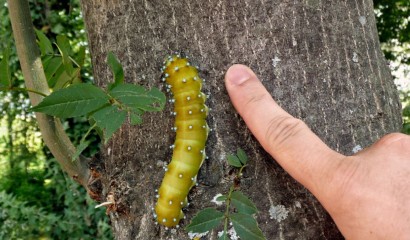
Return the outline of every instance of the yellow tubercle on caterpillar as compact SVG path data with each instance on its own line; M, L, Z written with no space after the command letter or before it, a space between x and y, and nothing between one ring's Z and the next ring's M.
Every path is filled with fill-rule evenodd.
M175 143L171 146L174 150L170 164L167 166L164 178L157 194L158 201L155 207L155 215L158 223L167 227L179 227L178 222L185 217L181 209L187 205L187 196L191 188L195 185L198 172L205 158L205 143L208 137L209 129L206 120L208 113L208 108L205 104L206 99L206 95L201 92L203 80L199 77L197 69L189 63L188 59L175 55L168 57L164 64L163 71L163 80L173 95L170 102L174 104L173 114L175 117L175 123L173 129L176 133Z

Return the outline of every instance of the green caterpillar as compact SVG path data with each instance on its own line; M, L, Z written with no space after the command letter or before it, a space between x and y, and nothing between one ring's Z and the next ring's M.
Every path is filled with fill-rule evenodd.
M208 113L208 109L205 104L206 96L201 90L203 81L198 75L198 71L195 67L191 66L187 58L183 58L178 55L170 55L164 63L163 72L163 80L167 82L167 86L171 91L174 97L169 101L174 103L175 124L173 128L176 133L175 143L171 146L173 149L173 153L171 161L167 168L161 185L158 191L158 199L155 209L155 216L159 224L169 227L178 227L178 222L185 217L181 209L187 205L187 196L190 190L196 183L196 176L205 158L205 144L208 136L209 128L206 121Z

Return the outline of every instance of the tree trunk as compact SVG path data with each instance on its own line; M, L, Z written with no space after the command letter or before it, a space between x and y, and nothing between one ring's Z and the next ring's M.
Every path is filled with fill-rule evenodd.
M302 1L263 0L209 1L161 1L157 0L103 1L83 1L83 11L88 33L96 84L104 87L114 80L106 63L107 52L113 51L123 65L127 82L164 88L160 80L162 63L166 56L176 51L189 55L193 63L199 66L200 74L206 81L204 92L210 94L206 104L212 109L208 118L208 124L214 130L209 136L206 149L209 159L204 162L198 177L199 185L189 193L190 206L185 212L188 218L181 223L185 226L200 209L214 205L210 202L217 193L226 193L233 179L233 174L225 158L241 146L250 157L250 165L246 170L240 187L256 204L259 210L256 218L267 239L343 239L332 220L315 198L303 187L290 177L261 147L251 134L232 106L224 86L224 73L233 63L242 63L250 66L258 75L278 103L291 114L305 121L319 137L334 149L344 154L351 155L357 150L366 147L388 132L398 131L401 126L400 103L389 69L380 49L371 0L355 1L351 0L333 1L306 0ZM162 113L153 113L145 116L143 125L135 127L125 124L121 129L103 149L99 161L95 160L93 167L101 176L103 198L112 195L116 204L108 209L116 239L188 239L183 229L168 231L154 223L152 209L156 201L154 189L159 187L163 176L162 165L169 161L172 151L169 147L174 140L173 118L169 113L173 106L167 105L167 110ZM269 211L276 208L283 218L271 217ZM217 239L217 232L210 232L205 239Z

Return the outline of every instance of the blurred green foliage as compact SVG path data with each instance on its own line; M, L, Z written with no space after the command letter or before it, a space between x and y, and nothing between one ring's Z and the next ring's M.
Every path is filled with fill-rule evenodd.
M386 58L390 60L394 60L401 56L400 61L405 64L410 64L410 60L409 56L410 50L408 45L410 42L410 0L373 0L377 21L377 26L380 40L384 46L383 48ZM393 48L396 46L400 46L405 48L398 51Z
M410 0L373 0L377 22L377 26L382 49L387 59L397 64L391 64L392 70L403 69L400 71L405 71L404 76L410 76L409 72L410 70ZM403 125L402 132L410 135L410 89L402 89L400 92L400 97L403 108L402 117L403 115ZM407 79L408 83L410 79Z
M0 166L0 230L0 239L112 239L112 234L104 209L94 209L96 203L90 199L84 189L63 173L58 165L53 159L46 146L44 146L32 112L27 111L30 106L27 94L23 92L8 92L0 91ZM79 4L79 0L66 1L48 0L30 1L31 13L35 27L43 32L52 42L56 42L56 36L60 34L66 35L74 52L87 46L87 42ZM6 0L0 0L0 58L5 49L9 47L9 65L12 75L13 87L24 87L23 80L15 49L7 7ZM69 136L75 144L79 144L81 137L88 129L89 125L85 118L69 119L63 123ZM90 58L87 54L80 76L82 82L92 82ZM98 150L99 139L95 133L87 137L91 144L83 155L91 156Z
M0 191L0 222L2 223L0 226L0 239L30 239L43 238L45 232L50 232L52 228L56 225L59 219L55 214L46 212L42 209L35 206L30 206L25 202L19 200L11 194L8 194L4 191Z
M93 200L90 199L83 188L62 173L57 163L52 158L46 167L40 170L32 171L28 173L14 172L9 175L1 182L0 189L0 223L0 239L36 239L40 238L45 239L112 239L110 227L106 220L104 211L96 211L93 206ZM20 181L15 181L17 176Z

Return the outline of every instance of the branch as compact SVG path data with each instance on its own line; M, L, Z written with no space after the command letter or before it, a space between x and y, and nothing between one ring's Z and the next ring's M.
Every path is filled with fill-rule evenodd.
M28 0L8 0L9 13L13 31L17 51L21 66L25 82L27 88L42 94L29 93L30 101L33 106L37 105L44 97L40 94L49 95L50 91L46 79L43 68L39 49L36 42L35 34L30 13ZM53 155L58 161L62 168L66 172L83 186L87 189L87 184L90 173L87 164L87 159L81 155L78 160L72 161L72 157L75 153L75 148L65 132L59 119L40 113L35 113L43 139Z

